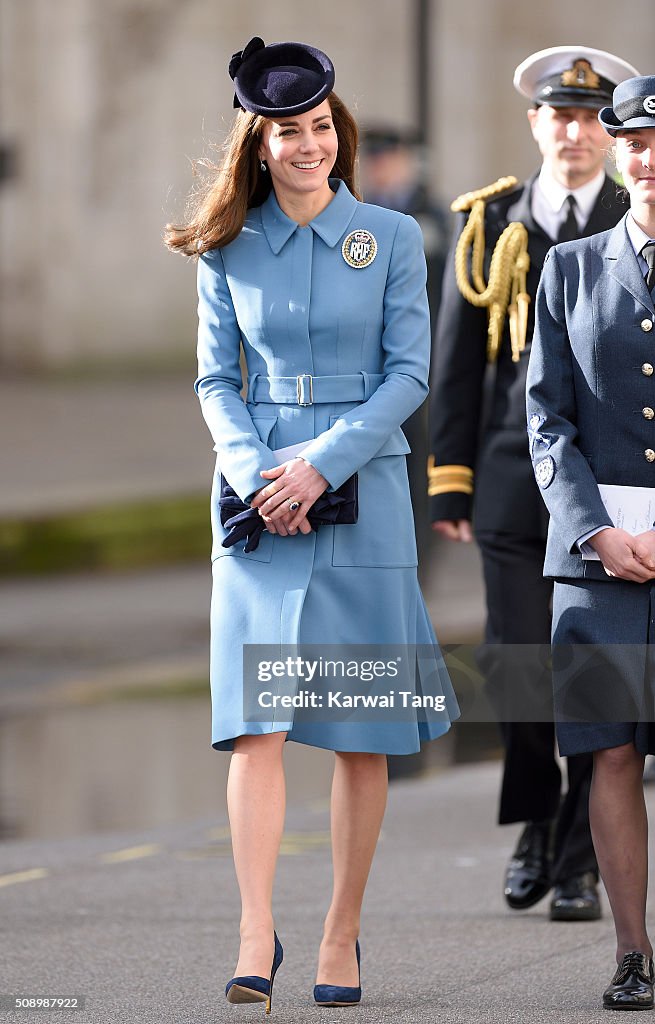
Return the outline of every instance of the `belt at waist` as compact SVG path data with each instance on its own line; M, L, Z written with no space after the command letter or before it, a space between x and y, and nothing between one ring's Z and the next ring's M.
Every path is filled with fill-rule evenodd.
M370 374L363 372L355 374L313 376L309 374L302 374L294 377L270 376L255 374L248 380L247 401L254 403L293 404L307 406L317 403L332 403L367 400L385 379L385 374Z

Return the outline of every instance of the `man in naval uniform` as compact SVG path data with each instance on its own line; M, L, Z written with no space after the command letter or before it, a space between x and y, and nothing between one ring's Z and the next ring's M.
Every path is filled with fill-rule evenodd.
M462 213L447 266L436 334L430 405L431 458L429 476L430 515L433 528L454 541L471 541L473 526L482 557L487 605L486 641L479 660L493 704L506 710L502 726L505 754L498 823L526 823L505 874L504 896L512 909L532 907L554 886L549 915L554 920L594 920L602 914L597 891L598 872L588 822L588 796L592 765L591 754L568 758L568 791L561 799L561 774L556 760L553 723L547 712L530 721L521 700L529 694L534 703L548 706L551 679L544 663L544 647L550 643L552 583L542 578L547 521L532 471L525 429L525 381L534 320L533 303L546 252L555 243L613 228L626 210L615 183L604 171L606 136L596 117L618 83L639 73L630 65L609 53L581 46L557 46L531 55L516 68L514 86L532 101L527 117L542 158L541 168L523 185L509 178L458 199L452 208ZM474 239L484 260L476 263Z

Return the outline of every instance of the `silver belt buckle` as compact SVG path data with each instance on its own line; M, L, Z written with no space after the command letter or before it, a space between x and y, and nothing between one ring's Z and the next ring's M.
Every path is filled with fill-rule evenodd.
M297 375L297 404L300 406L311 406L313 403L313 380L312 375L308 374ZM307 396L309 400L305 400Z

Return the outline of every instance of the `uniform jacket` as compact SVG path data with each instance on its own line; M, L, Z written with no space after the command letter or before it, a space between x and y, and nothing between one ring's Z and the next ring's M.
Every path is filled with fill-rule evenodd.
M485 221L485 277L498 238L509 222L519 221L527 227L530 262L527 284L530 301L526 346L517 363L512 362L507 321L496 365L487 369L487 311L469 304L458 290L455 278L454 249L468 214L460 215L445 275L435 345L430 403L431 445L435 466L463 466L475 471L474 481L475 503L471 493L448 491L431 497L431 520L470 518L473 510L477 532L512 533L529 537L545 537L547 518L532 476L525 433L525 381L534 321L534 301L545 256L553 242L531 216L531 194L537 173L528 182L486 204ZM625 211L614 181L607 177L583 232L584 237L614 226Z
M655 487L655 445L655 374L655 310L623 220L614 229L586 239L559 245L548 254L536 302L536 325L529 366L527 410L530 426L532 458L541 493L551 515L544 572L548 577L609 579L599 562L583 561L575 542L597 526L612 525L599 494L597 483Z
M435 738L448 728L448 717L436 711L433 722L410 721L398 728L351 723L349 728L290 724L288 710L265 722L243 721L242 654L245 645L315 643L360 643L423 644L436 652L436 641L416 579L417 555L405 457L410 450L400 425L426 397L430 343L425 264L420 229L412 217L356 201L343 182L334 181L335 197L309 225L301 227L282 212L272 191L262 206L249 211L242 233L229 245L206 253L199 261L199 376L195 386L218 453L212 500L214 584L211 617L211 672L214 746L227 747L243 732L289 731L289 738L331 748L405 753L418 750L421 739ZM223 549L224 531L217 510L220 471L245 502L265 483L259 472L278 464L273 450L306 441L303 455L335 489L357 471L360 515L355 525L322 526L317 533L284 537L264 533L256 551L246 554L241 545ZM423 664L427 676L450 685L434 654ZM242 396L241 349L248 379ZM415 682L414 666L408 666L409 677Z

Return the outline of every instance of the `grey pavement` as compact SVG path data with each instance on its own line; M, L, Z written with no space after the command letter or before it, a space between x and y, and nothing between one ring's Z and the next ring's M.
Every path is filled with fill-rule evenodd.
M275 986L272 1021L295 1022L318 1020L396 1021L417 1024L533 1024L590 1024L606 1018L599 999L613 968L613 930L607 911L600 923L554 924L547 920L547 899L525 914L508 911L501 896L502 871L516 836L516 827L496 828L493 823L500 766L485 764L448 769L418 780L396 782L392 791L368 891L361 933L363 1002L356 1011L316 1009L311 998L316 952L330 884L327 802L299 802L289 809L275 892L276 925L286 952ZM223 988L232 971L237 947L238 901L224 818L143 832L115 833L58 842L10 842L0 845L0 931L1 993L86 996L86 1012L41 1015L22 1013L11 1019L169 1024L264 1020L262 1005L233 1007L224 1002ZM12 873L42 871L19 881ZM655 797L651 789L646 794L652 809Z

